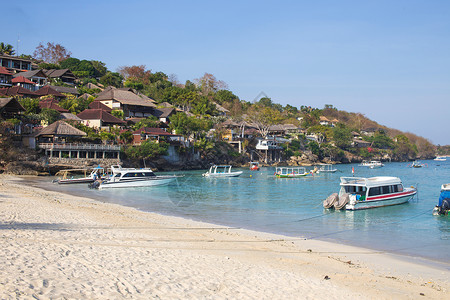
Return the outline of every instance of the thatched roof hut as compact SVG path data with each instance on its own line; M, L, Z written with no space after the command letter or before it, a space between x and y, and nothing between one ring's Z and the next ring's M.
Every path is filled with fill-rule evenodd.
M84 132L70 125L64 121L60 120L60 121L55 122L44 128L35 136L37 137L41 136L66 137L77 137L84 136L88 135Z

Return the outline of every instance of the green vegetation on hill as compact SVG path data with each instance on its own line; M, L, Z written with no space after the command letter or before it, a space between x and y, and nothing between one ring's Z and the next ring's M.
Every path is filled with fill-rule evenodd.
M332 105L325 105L323 109L306 106L296 107L288 104L284 106L266 96L255 102L249 102L241 99L227 88L227 84L208 72L199 78L180 83L175 76L147 69L145 65L123 66L115 72L108 70L105 63L98 60L84 60L72 57L70 52L58 44L49 43L39 45L34 53L35 57L41 59L39 66L49 68L70 69L78 78L77 85L80 92L88 92L94 96L87 99L70 96L59 102L60 106L75 114L85 110L94 99L97 90L88 89L85 84L90 83L99 85L130 88L155 100L157 104L172 105L180 111L170 117L169 129L177 133L193 139L197 148L206 151L211 148L211 141L206 139L207 132L215 128L214 139L216 143L220 142L224 133L219 124L228 119L238 122L245 121L255 126L262 137L269 135L271 126L291 124L304 130L302 134L298 133L288 134L292 143L284 145L286 156L299 156L306 151L310 151L320 159L328 157L343 161L351 156L367 159L372 158L387 158L403 160L434 157L437 148L426 139L410 133L406 133L381 125L359 113L353 113L339 110ZM26 111L24 119L52 121L57 117L55 111L39 108L38 100L25 98L20 100ZM139 148L128 148L125 153L131 157L152 157L165 151L147 143ZM130 136L117 133L115 137L78 126L88 133L89 138L130 142ZM134 125L134 130L144 127L158 127L158 121L154 118L149 118ZM0 50L13 52L12 46L1 43ZM437 149L441 154L448 153L447 148L441 147ZM123 118L123 112L114 111L116 117ZM306 139L305 134L312 138Z

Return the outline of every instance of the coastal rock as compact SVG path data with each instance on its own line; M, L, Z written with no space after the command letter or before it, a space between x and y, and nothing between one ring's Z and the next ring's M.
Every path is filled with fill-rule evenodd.
M5 166L4 171L6 174L19 175L39 175L38 169L39 170L43 171L43 168L36 162L13 162L9 163Z

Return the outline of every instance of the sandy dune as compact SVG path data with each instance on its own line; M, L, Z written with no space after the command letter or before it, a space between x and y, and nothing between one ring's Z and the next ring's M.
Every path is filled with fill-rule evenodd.
M16 178L2 175L0 179L0 299L22 298L27 299L69 298L108 299L126 298L135 299L360 299L446 299L450 277L449 265L437 266L412 263L407 259L363 249L324 242L297 239L218 226L138 211L134 209L20 185Z

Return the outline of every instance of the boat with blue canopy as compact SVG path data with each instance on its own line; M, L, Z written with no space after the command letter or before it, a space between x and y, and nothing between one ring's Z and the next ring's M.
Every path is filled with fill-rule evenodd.
M433 213L433 215L447 215L449 214L450 206L450 183L446 184L441 185L441 192L439 197L439 201L438 205L434 208Z

